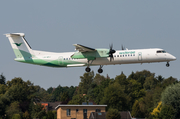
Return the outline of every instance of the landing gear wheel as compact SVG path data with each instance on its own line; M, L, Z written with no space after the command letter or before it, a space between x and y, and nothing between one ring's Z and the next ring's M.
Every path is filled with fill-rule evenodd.
M90 72L91 70L88 66L85 70L86 72Z
M168 61L166 65L168 68L170 65Z
M103 71L103 69L98 69L98 73L102 73Z

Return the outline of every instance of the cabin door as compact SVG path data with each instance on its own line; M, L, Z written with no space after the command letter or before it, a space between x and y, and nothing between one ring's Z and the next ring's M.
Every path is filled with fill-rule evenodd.
M139 52L138 55L138 61L142 61L142 52Z

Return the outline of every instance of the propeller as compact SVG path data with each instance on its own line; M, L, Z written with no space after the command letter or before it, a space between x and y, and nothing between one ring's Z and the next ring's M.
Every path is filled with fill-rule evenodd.
M113 44L109 45L110 48L109 53L110 60L111 62L113 58L114 60L113 55L116 51L113 49L111 48L113 48Z
M121 46L121 49L124 50L125 50L125 48L122 44Z

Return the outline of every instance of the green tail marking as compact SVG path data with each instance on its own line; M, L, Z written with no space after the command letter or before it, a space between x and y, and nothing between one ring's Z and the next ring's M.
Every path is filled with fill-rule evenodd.
M13 43L17 45L15 46L22 46L20 45L24 43L22 43Z

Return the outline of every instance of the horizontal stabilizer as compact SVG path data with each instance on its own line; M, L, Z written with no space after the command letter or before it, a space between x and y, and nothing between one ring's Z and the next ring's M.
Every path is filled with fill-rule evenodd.
M23 33L11 33L13 34L8 33L3 35L7 35L5 36L8 37L19 36L24 37L26 35Z

